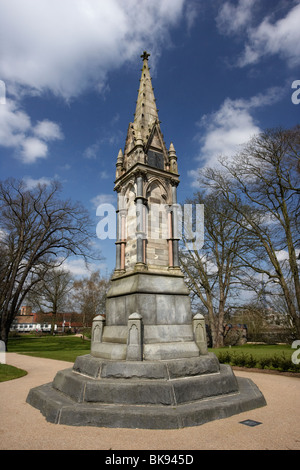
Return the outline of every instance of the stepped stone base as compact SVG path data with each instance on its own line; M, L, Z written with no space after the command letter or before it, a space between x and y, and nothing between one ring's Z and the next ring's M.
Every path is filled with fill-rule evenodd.
M137 356L137 343L140 347L139 358L148 361L167 360L196 357L203 353L200 340L195 342L195 333L192 321L189 292L180 269L174 268L170 270L166 268L157 270L134 271L116 276L112 279L110 288L107 293L105 323L100 321L100 316L95 317L92 330L91 355L100 359L120 361L134 359L134 352L131 350L135 347ZM137 338L131 338L130 331L134 323ZM206 345L206 337L201 340Z
M114 361L96 358L90 355L80 356L76 359L73 368L58 372L52 383L47 384L31 389L27 398L27 402L41 411L48 421L53 423L77 426L87 426L159 429L170 429L200 425L206 422L226 417L266 405L264 397L252 381L235 377L230 366L220 365L214 353L194 358L177 359L164 361Z

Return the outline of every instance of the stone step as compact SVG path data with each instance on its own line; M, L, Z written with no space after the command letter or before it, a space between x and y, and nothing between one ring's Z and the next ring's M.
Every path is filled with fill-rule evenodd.
M237 378L238 392L231 394L223 395L190 403L173 406L153 405L123 405L115 404L111 405L95 403L78 403L52 387L52 384L47 384L31 389L26 401L39 410L45 417L47 421L57 424L79 426L91 426L117 428L162 429L173 429L200 425L210 421L227 417L267 405L265 399L257 387L250 379Z
M58 372L55 377L53 383L53 387L78 402L91 402L111 404L134 404L139 405L154 404L173 405L205 399L209 397L227 394L237 392L237 382L230 366L224 365L220 365L220 372L208 374L170 379L158 379L154 380L140 379L118 379L106 378L94 379L85 376L70 369Z
M122 378L126 379L139 378L152 380L153 379L172 379L180 377L186 377L219 372L219 362L214 353L209 353L205 355L184 359L181 358L173 360L155 361L113 361L97 358L89 354L77 357L73 367L74 371L93 378L113 378L118 379Z

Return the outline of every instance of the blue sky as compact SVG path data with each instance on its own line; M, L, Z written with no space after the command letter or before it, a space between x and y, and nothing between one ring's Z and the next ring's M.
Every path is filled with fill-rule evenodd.
M197 190L197 169L215 163L219 155L231 155L253 135L267 128L280 126L289 127L299 124L300 106L292 102L292 94L298 92L291 85L300 78L300 0L230 0L226 1L180 0L0 0L0 158L1 180L10 177L23 178L30 187L40 181L47 183L55 177L63 184L63 196L78 200L89 210L97 226L96 207L101 202L115 202L114 185L116 159L119 149L124 147L128 124L133 120L142 62L140 56L145 49L150 53L149 65L163 133L167 147L173 142L177 154L181 182L178 189L178 199L182 202ZM106 259L90 269L100 268L103 274L110 273L115 267L115 240L98 241L97 246ZM68 266L74 274L81 275L87 273L80 259L68 261Z

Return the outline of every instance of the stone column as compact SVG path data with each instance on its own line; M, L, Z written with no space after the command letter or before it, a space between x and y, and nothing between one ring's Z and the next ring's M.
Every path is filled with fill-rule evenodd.
M120 267L121 271L124 271L125 269L125 255L126 235L126 209L122 209L122 211L120 211L121 223L121 230L120 257Z
M177 185L178 183L174 181L171 182L172 186L172 209L173 207L172 214L172 228L173 244L172 242L173 250L173 266L175 267L179 267L179 241L180 237L178 231L178 210L180 210L180 206L177 203Z
M173 223L172 210L169 206L167 210L168 220L168 247L169 263L169 267L173 267Z
M127 346L127 350L126 361L143 361L143 350L142 345L143 341L142 334L142 316L137 313L132 313L128 318L128 333Z
M119 191L117 194L117 201L116 222L116 233L117 237L116 242L116 263L115 270L119 271L121 268L121 222L120 217L121 219L120 212L120 207L121 203L120 201L121 195Z
M126 222L127 210L125 206L125 199L123 194L119 190L118 195L117 220L117 230L116 253L116 271L125 271L125 256L126 234Z
M193 318L193 327L194 339L199 349L200 353L204 355L208 353L207 344L206 329L204 316L200 314L196 314Z
M137 193L135 200L136 202L136 235L137 251L137 255L136 259L137 263L145 263L145 255L144 242L145 238L144 225L144 208L143 185L143 175L139 172L136 177Z

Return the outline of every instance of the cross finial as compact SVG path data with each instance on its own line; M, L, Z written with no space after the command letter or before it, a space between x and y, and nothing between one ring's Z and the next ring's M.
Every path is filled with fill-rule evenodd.
M142 55L141 56L142 59L144 60L148 60L148 58L150 55L151 54L147 53L147 51L144 51Z

